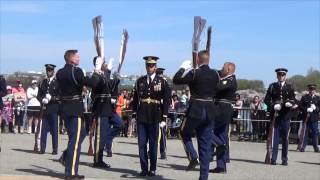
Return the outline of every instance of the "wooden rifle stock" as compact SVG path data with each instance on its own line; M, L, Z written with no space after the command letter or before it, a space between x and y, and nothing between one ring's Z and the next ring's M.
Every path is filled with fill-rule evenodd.
M307 113L306 117L303 123L300 135L299 137L299 141L298 145L297 150L301 151L303 147L303 144L305 136L307 124L308 120L310 116L310 113Z
M89 131L89 145L88 152L88 156L92 156L94 155L92 141L96 127L95 124L95 119L94 119Z
M271 164L271 157L273 145L273 142L274 128L276 118L278 115L277 111L276 110L273 116L272 121L271 120L270 125L267 139L267 143L266 148L267 146L267 151L265 159L265 163L267 164Z

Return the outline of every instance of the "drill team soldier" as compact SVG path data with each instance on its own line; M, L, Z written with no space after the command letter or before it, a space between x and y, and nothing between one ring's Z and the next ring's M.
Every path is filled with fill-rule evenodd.
M318 141L319 132L318 127L319 116L320 106L320 97L315 94L316 88L316 84L309 84L308 87L308 94L304 95L301 99L299 106L300 109L302 113L303 120L306 121L306 127L303 133L301 141L301 147L299 147L299 151L304 152L307 144L308 142L308 132L311 132L312 144L315 152L319 152Z
M66 63L64 67L58 70L56 74L57 81L59 86L59 96L60 94L62 113L64 118L69 140L65 156L65 179L84 179L84 176L78 174L79 159L81 150L81 145L86 135L85 124L82 119L84 108L82 97L82 90L85 83L85 75L83 71L78 67L80 59L80 55L77 50L66 50L64 57Z
M216 97L215 95L216 100L215 100L218 112L215 119L215 123L213 139L213 143L216 147L217 163L217 167L211 171L214 173L226 173L227 170L226 167L227 158L229 150L228 144L229 140L228 136L229 124L232 118L233 113L233 109L232 104L234 104L235 94L236 96L237 85L235 73L235 64L230 62L225 62L223 68L219 73L221 78L217 88Z
M156 74L156 63L159 58L154 56L147 56L143 58L146 66L147 75L140 77L136 82L134 90L133 103L133 117L137 117L137 123L138 141L141 170L140 176L156 176L156 171L157 155L158 145L159 123L162 122L166 122L169 105L169 100L170 92L169 87L166 87L165 80ZM150 169L148 165L147 144L149 141L150 155Z
M41 125L40 136L40 154L44 154L45 152L48 132L51 132L50 133L52 137L52 154L55 155L57 154L58 146L58 114L59 106L58 101L59 89L58 84L54 75L55 72L54 69L56 66L52 64L46 64L45 66L46 70L47 78L42 81L39 86L38 100L42 103L43 109L43 116L40 125Z
M199 61L198 60L199 67L193 70L191 61L184 61L179 70L175 75L173 79L173 84L188 84L190 89L191 95L189 107L187 111L187 118L181 126L181 134L183 142L189 161L188 170L194 169L199 163L200 158L200 180L208 180L209 166L211 154L214 121L216 108L215 107L213 98L215 95L216 88L219 82L219 76L217 71L210 68L209 65L209 56L208 51L199 51L198 57ZM197 153L192 144L192 136L194 131L196 131L199 154L199 160Z
M282 165L287 166L288 164L288 151L289 137L290 121L292 114L292 110L296 109L298 106L296 103L295 95L293 85L286 83L286 75L288 70L284 68L278 68L274 71L276 72L278 81L271 84L270 85L267 91L264 101L270 110L271 114L271 119L273 119L273 116L276 115L273 130L274 131L272 143L272 149L271 164L276 166L276 162L278 153L278 148L281 137L282 143ZM271 133L273 132L268 132Z
M110 130L110 126L109 121L112 115L111 98L110 90L108 85L109 81L109 75L107 69L107 65L101 57L98 56L94 58L93 63L95 68L93 73L90 79L88 79L88 85L92 88L92 92L91 97L93 101L93 108L92 106L93 115L96 120L96 130L94 146L95 151L94 156L94 162L93 166L100 168L108 168L111 166L103 161L103 153L106 142L107 134Z
M166 141L167 137L166 139L167 131L167 122L162 122L159 124L160 128L160 134L159 132L160 140L159 144L160 148L159 148L160 150L160 159L166 159ZM163 74L165 69L163 68L157 68L156 73L165 80L166 85L164 86L168 87L169 87L169 86L164 76L164 74Z

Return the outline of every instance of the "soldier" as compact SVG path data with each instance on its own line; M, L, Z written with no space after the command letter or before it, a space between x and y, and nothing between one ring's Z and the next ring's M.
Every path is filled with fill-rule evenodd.
M300 102L300 103L299 107L302 113L303 120L307 120L307 126L304 132L300 132L305 134L303 139L302 146L299 150L304 153L308 140L308 135L311 130L311 135L313 147L315 152L319 152L318 141L319 132L318 127L320 103L320 97L315 94L316 89L316 85L314 84L310 84L307 86L308 88L309 93L303 96Z
M165 159L167 158L166 153L166 141L167 137L166 139L167 133L167 122L163 122L159 124L160 128L160 134L159 132L160 140L159 144L160 148L160 159ZM163 68L157 68L156 73L165 80L166 85L165 86L169 87L169 86L163 74L165 69Z
M273 119L273 116L276 115L273 138L271 164L276 166L276 162L278 153L278 146L281 137L282 143L282 165L287 166L288 164L288 150L290 121L292 113L292 111L298 107L296 103L295 95L293 85L286 83L286 75L288 70L284 68L278 68L274 71L276 72L278 81L270 84L265 97L264 101L270 110L271 115L271 119ZM273 132L268 132L271 133Z
M82 91L85 81L85 75L83 71L78 67L80 59L80 55L77 50L66 50L64 57L66 63L64 67L58 70L56 74L56 78L59 86L59 94L61 102L62 113L65 120L65 123L69 139L68 144L65 155L65 179L84 179L84 176L78 174L79 159L81 150L81 145L86 135L85 124L82 119L84 108L82 97Z
M194 148L191 139L194 131L196 131L199 152L200 164L200 179L208 179L209 167L211 151L214 121L216 108L215 107L213 98L219 81L219 76L217 71L210 68L209 65L209 56L208 52L204 50L199 52L198 56L199 64L199 68L193 70L191 61L184 61L179 70L175 75L173 79L173 84L188 84L190 89L191 94L189 107L187 113L187 118L181 126L181 134L186 153L189 160L189 164L186 170L194 169L199 163L197 152Z
M158 145L157 140L159 132L159 122L166 122L169 105L169 97L170 93L169 88L164 85L166 85L165 80L156 74L156 63L159 58L154 56L144 56L147 74L137 79L134 89L134 93L132 105L133 107L133 118L137 117L137 125L138 139L139 153L141 169L140 176L156 176L156 171L157 155ZM147 144L149 141L150 155L150 171L148 171L148 165Z
M93 101L93 105L92 109L93 115L96 121L96 131L94 145L94 162L93 166L100 168L110 168L110 165L103 161L103 151L106 144L107 132L111 131L110 130L110 126L109 121L112 115L111 100L111 93L110 89L108 85L109 81L109 76L107 73L107 65L101 57L98 56L93 59L93 63L95 68L93 73L91 77L88 81L88 85L92 88L92 92L91 97Z
M58 146L58 111L59 107L58 102L58 84L54 75L55 72L54 69L56 66L52 64L47 64L45 65L46 69L47 78L42 81L39 86L39 90L37 98L41 103L42 101L43 116L41 122L41 128L40 133L41 131L40 142L40 154L44 154L45 153L47 137L48 130L52 136L52 154L55 155L57 154Z
M117 102L118 98L118 86L120 82L120 75L114 72L112 80L111 78L109 82L109 86L111 93L112 113L112 115L109 121L109 122L112 127L108 132L107 134L106 147L107 157L112 157L112 148L113 140L122 130L125 126L122 119L121 118L116 111ZM112 66L109 65L113 63L109 63L112 62L110 58L110 60L108 64L108 66L109 73L111 74L111 72Z
M229 148L228 143L229 145L229 136L228 138L229 124L233 115L233 109L232 104L234 104L235 94L236 96L237 85L235 73L235 64L231 62L224 63L223 69L219 73L221 78L219 83L217 87L216 98L216 104L218 113L215 119L215 123L213 139L213 143L216 147L217 163L217 167L211 171L214 173L227 173L226 164L228 158Z

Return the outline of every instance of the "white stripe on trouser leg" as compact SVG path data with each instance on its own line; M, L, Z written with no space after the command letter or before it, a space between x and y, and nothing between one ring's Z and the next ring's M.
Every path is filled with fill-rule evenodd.
M43 120L43 117L40 121L39 125L40 124L39 126L38 124L38 128L39 128L36 141L37 141L37 146L38 150L42 150L40 149L41 145L40 147L41 140L42 126L43 122L42 124Z
M75 165L77 156L78 146L80 136L81 126L81 119L82 118L78 117L78 121L77 132L76 141L73 154L72 167L71 175L75 175Z
M157 157L158 153L159 151L160 153L160 146L161 136L162 132L161 134L161 129L159 126L158 135L158 145L156 157Z

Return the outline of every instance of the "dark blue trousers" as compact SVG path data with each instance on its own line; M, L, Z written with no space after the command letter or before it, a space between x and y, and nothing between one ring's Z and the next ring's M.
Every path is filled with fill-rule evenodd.
M82 123L82 118L79 116L65 116L65 123L68 135L69 141L68 139L68 144L66 152L65 170L65 174L66 176L77 175L78 173L79 160L81 149L81 145L86 135L85 126L83 121Z
M160 154L162 154L166 153L166 126L162 128L160 128L161 133L160 131L159 135L161 135L160 140L160 146L159 144L160 148Z
M55 113L51 113L53 114L48 114L44 115L42 120L41 123L41 130L40 147L41 151L43 151L45 152L47 140L47 135L49 131L52 137L52 150L56 152L57 152L58 148L58 115Z
M273 141L272 156L271 160L274 162L276 162L278 153L278 147L280 142L280 138L281 138L282 144L282 161L288 161L288 151L289 137L290 121L288 120L278 118L275 122L274 132Z
M307 123L307 127L305 131L305 133L303 145L303 149L305 149L308 143L308 141L309 133L310 133L312 141L312 144L314 148L314 150L318 149L318 138L319 134L318 125L318 121L308 121Z
M105 145L106 147L107 140L107 136L110 130L110 127L109 120L112 118L108 117L97 117L96 120L96 129L94 145L94 151L95 149L94 158L94 162L97 163L102 162L103 160L103 152Z
M141 169L143 171L148 171L148 160L147 147L147 143L149 142L150 162L150 171L156 171L157 156L158 146L159 122L153 123L146 123L138 122L137 125L138 141L139 153Z
M216 123L215 125L213 139L213 143L216 147L221 146L228 146L228 123L224 123L217 125ZM217 163L217 168L221 168L226 169L226 164L228 156L228 152L226 148L225 151L222 153L217 153L216 161Z
M198 158L198 156L192 142L192 136L195 129L196 132L198 144L198 148L200 165L200 180L204 180L208 179L209 167L209 165L212 153L212 145L213 129L214 125L213 120L209 119L208 120L207 114L205 109L203 109L202 116L197 119L188 117L183 123L181 127L181 133L183 144L189 160L193 160Z
M112 151L112 145L113 139L123 130L125 126L122 120L118 114L117 113L113 113L111 119L110 118L109 123L111 127L107 134L106 145L106 150L108 151Z

